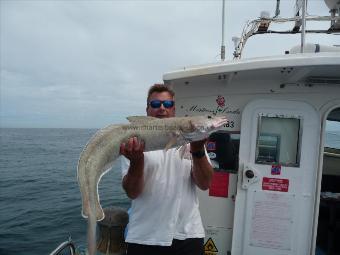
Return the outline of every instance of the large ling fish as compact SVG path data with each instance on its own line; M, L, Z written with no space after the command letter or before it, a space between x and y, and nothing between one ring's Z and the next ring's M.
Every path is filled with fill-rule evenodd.
M197 116L195 117L176 117L160 119L152 117L140 116L133 117L128 117L130 124L120 125L110 125L98 131L90 140L82 152L79 159L77 172L78 176L78 181L82 197L82 215L86 218L93 214L98 222L104 218L104 213L99 201L98 192L98 184L101 178L112 166L114 161L119 157L120 145L132 137L137 137L145 142L145 151L167 149L180 146L193 141L198 141L207 138L209 134L223 126L227 121L226 117Z

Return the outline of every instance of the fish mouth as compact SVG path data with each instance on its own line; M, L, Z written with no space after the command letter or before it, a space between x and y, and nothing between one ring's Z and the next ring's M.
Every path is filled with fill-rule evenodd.
M187 142L197 141L207 139L211 133L212 133L224 127L222 126L228 123L228 118L223 116L224 117L216 117L216 120L212 121L214 122L211 122L209 127L199 128L197 129L193 132L183 134L183 136Z
M219 117L215 120L217 121L214 121L212 125L213 129L215 129L223 126L223 125L228 123L228 118L224 116L223 117Z

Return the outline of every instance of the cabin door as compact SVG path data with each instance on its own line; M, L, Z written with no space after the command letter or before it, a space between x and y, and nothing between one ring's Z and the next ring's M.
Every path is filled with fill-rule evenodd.
M232 255L298 255L311 254L311 247L315 193L315 189L318 165L320 136L320 116L312 106L303 102L272 100L255 100L246 105L242 114L239 162L239 171L234 218L234 224L232 246Z

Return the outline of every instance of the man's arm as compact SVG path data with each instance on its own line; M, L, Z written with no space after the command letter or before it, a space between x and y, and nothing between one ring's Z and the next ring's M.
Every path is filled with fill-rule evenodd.
M130 160L130 166L127 173L123 178L122 185L126 193L129 198L134 199L138 197L142 193L144 186L144 153L143 155L144 147L144 143L140 141L135 137L129 139L127 145L124 143L121 144L120 149L120 153Z
M199 158L192 155L193 161L192 177L196 185L202 190L206 190L210 187L213 174L213 169L206 156L206 155L203 155L205 156ZM205 154L205 147L204 149L205 140L203 141L192 142L190 145L191 152L194 154L198 152L204 152L204 154Z

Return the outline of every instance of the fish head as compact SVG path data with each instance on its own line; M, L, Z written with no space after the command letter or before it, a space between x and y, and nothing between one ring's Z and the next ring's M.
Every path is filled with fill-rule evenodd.
M225 116L196 116L192 117L187 117L188 119L187 125L185 125L181 128L182 134L185 140L189 142L196 141L204 140L204 139L208 138L211 133L218 130L222 128L224 124L226 124L228 120Z

